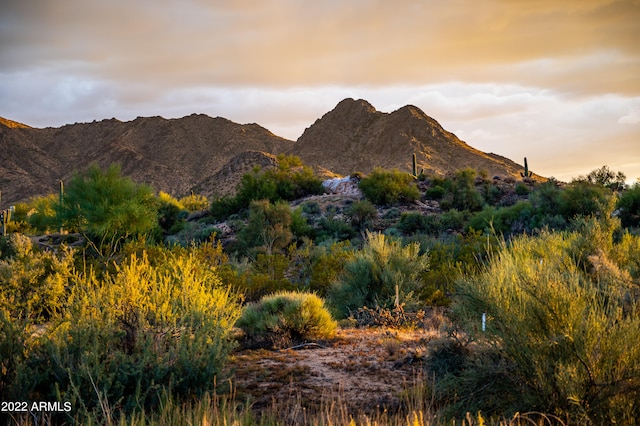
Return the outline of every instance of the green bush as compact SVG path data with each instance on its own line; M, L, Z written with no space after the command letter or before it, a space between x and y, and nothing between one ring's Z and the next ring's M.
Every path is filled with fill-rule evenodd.
M582 180L573 180L562 192L560 196L560 214L568 220L573 219L578 216L589 216L598 213L601 205L605 204L611 195L611 190L599 184L595 184Z
M322 299L314 294L293 292L281 292L270 296L265 296L258 302L247 305L236 325L244 331L251 344L280 348L290 345L314 340L333 337L337 327L337 323L326 308Z
M157 204L152 188L146 185L138 184L126 177L121 176L119 165L111 165L105 172L94 164L83 173L76 173L66 186L62 203L56 206L57 214L67 229L83 233L101 255L107 257L114 254L125 240L131 237L145 233L153 229L157 222Z
M365 244L362 250L355 253L351 259L345 265L343 274L330 293L330 301L339 316L347 316L349 312L364 306L393 308L396 304L405 305L409 309L413 309L416 302L415 293L422 284L421 274L427 270L429 265L429 256L420 253L420 245L416 243L409 244L405 246L398 240L387 237L383 234L367 232Z
M293 235L291 230L292 218L290 207L286 202L276 202L274 205L267 200L260 200L251 202L249 217L247 225L239 232L238 237L245 250L255 248L268 254L282 250L289 245L292 240Z
M254 302L267 295L281 291L293 291L296 287L287 276L290 266L290 260L288 256L282 253L258 253L254 262L250 263L250 269L243 274L239 282L238 287L248 302Z
M447 210L452 209L456 209L462 211L466 210L473 211L477 211L481 209L483 205L483 199L481 194L475 189L475 180L476 172L472 169L464 169L456 172L455 176L451 182L447 191L441 202L442 208Z
M515 192L517 195L524 196L529 194L529 188L524 183L520 182L516 183Z
M620 219L622 220L622 224L627 227L636 227L640 226L640 182L637 182L630 188L624 191L620 196L618 202L618 208L620 212Z
M438 200L442 199L446 192L445 188L439 185L437 186L433 186L427 189L425 193L425 197L428 199L433 200Z
M385 170L381 168L376 168L370 175L362 179L359 184L359 188L367 199L373 203L379 205L393 205L402 202L411 202L417 200L420 195L413 178L410 174L401 172L397 170Z
M352 226L359 230L365 229L371 226L371 225L377 217L378 211L374 205L368 200L355 201L345 209L345 214L350 218Z
M475 214L472 219L468 221L467 228L469 229L493 231L499 234L507 236L519 233L531 231L530 219L532 212L531 204L527 201L520 201L511 206L498 208L491 206L487 206L481 211Z
M406 212L401 214L397 227L404 235L412 235L418 233L424 233L432 235L436 235L443 230L443 224L440 215L431 214L427 215L417 212Z
M166 193L161 191L157 196L158 216L158 223L163 232L169 234L173 234L180 231L184 227L185 221L188 215L188 212L182 203Z
M52 194L45 196L38 196L33 198L25 205L16 205L16 214L12 214L12 221L25 221L37 232L43 233L60 230L61 222L56 216L56 207L60 198Z
M331 287L337 280L343 272L345 265L352 256L354 251L352 246L347 242L341 242L325 246L317 246L311 254L311 260L307 288L321 297L326 297Z
M617 192L622 191L626 185L625 183L626 177L624 173L619 171L617 173L610 170L608 166L605 165L598 169L593 170L587 175L586 180L593 184L598 184Z
M211 212L216 219L221 220L232 214L248 208L253 201L262 200L268 200L273 203L280 201L290 201L310 195L315 195L324 193L321 179L315 175L310 167L304 166L299 158L294 156L281 155L277 157L278 166L274 169L263 170L256 168L250 173L243 176L234 196L226 196L215 199L211 204Z
M297 239L307 238L311 238L315 237L315 229L309 224L308 220L301 207L297 207L291 214L291 223L290 227L293 234Z
M318 240L321 241L331 240L342 241L351 239L357 235L355 228L348 223L337 213L335 208L329 208L326 213L318 222L319 229L318 232Z
M571 418L571 424L632 424L640 415L640 350L637 344L640 338L640 323L637 294L629 277L597 241L611 240L610 225L596 223L592 218L587 230L571 233L542 232L538 237L521 236L504 245L480 275L467 277L460 282L453 314L471 345L464 344L466 351L456 351L462 357L436 380L437 391L442 398L459 415L480 409L491 415L509 415L518 411L538 411ZM576 253L576 247L591 251L584 262ZM481 318L484 312L487 316L486 331L481 331ZM450 340L439 347L452 346ZM615 253L615 245L609 248Z
M11 234L8 239L13 255L6 260L0 262L0 308L11 313L10 317L17 321L29 323L42 323L55 318L65 309L69 278L73 267L73 253L69 250L62 250L59 256L51 252L43 252L34 248L29 237L21 234Z

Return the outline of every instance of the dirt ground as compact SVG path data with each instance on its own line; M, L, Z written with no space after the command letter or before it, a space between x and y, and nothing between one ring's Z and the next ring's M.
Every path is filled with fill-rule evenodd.
M329 401L337 400L350 411L369 412L379 409L392 411L399 407L402 393L423 374L427 347L431 340L441 335L437 327L412 330L398 330L386 328L341 328L333 339L291 349L277 350L239 350L232 356L231 364L237 401L249 401L257 412L279 404L296 404L306 410L318 409Z

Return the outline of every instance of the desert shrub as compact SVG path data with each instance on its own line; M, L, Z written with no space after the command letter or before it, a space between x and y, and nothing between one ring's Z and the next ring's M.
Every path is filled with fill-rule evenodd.
M160 191L157 197L158 217L158 224L164 233L173 234L181 230L184 226L185 220L189 213L182 203L167 193Z
M300 209L301 207L303 213L310 215L318 215L321 213L321 209L318 203L314 201L305 201L300 205Z
M296 287L289 279L287 275L290 265L290 260L288 256L282 253L257 253L255 260L250 264L250 269L242 275L238 285L238 288L248 302L253 302L258 300L266 295L282 291L293 291Z
M345 221L343 215L337 213L335 208L329 208L326 213L318 222L318 240L321 241L331 240L340 241L348 240L354 237L357 233L354 227Z
M524 183L520 182L516 183L515 192L517 195L524 196L529 194L529 188Z
M460 231L464 228L465 224L468 220L469 213L455 209L452 209L447 211L440 214L439 218L443 230L448 230L450 229L456 231L456 230Z
M259 200L251 203L247 226L240 231L238 237L245 250L255 248L268 254L284 249L291 242L293 235L291 231L292 216L290 208L288 204L284 202L277 202L273 204L267 200Z
M490 205L495 205L500 198L503 194L502 189L498 186L493 184L484 177L483 182L481 189L484 202Z
M177 244L184 247L188 247L195 243L196 244L208 241L216 235L221 233L219 229L214 225L198 222L180 222L182 225L172 227L172 235L167 236L164 241L169 244Z
M416 243L409 244L404 247L399 240L387 237L383 234L367 232L364 247L354 255L346 264L342 275L330 293L329 300L340 316L346 316L351 311L364 306L377 307L395 307L396 303L411 309L416 302L415 293L421 284L420 278L422 273L429 268L429 256L420 252L420 245Z
M560 188L555 180L550 180L548 181L536 186L534 190L530 192L530 196L529 199L535 208L547 214L555 215L559 213L560 211L562 189Z
M59 256L51 252L44 252L34 248L29 237L21 234L13 234L8 238L13 254L8 260L0 261L0 308L12 313L10 317L17 321L35 324L45 322L57 317L65 308L66 294L73 264L73 253L69 250L61 251Z
M345 211L346 216L350 218L352 224L356 229L361 230L370 227L374 220L377 218L378 212L375 206L369 200L361 200L353 203L346 208Z
M244 310L236 325L244 331L249 341L253 344L270 347L281 348L293 344L319 339L332 337L335 333L337 324L325 306L323 300L315 294L294 292L280 292L272 295L263 297L259 302L247 305Z
M303 212L302 208L298 206L291 214L291 222L290 227L291 231L296 238L300 239L305 237L310 238L315 237L315 230L309 223L306 216Z
M2 279L3 304L0 308L0 350L2 354L2 370L0 384L3 396L12 400L70 401L75 415L83 416L89 413L129 412L155 407L162 392L182 401L214 390L216 378L221 378L226 356L233 346L227 335L240 313L239 299L217 277L215 264L221 259L221 248L205 245L203 250L153 248L153 257L133 255L118 265L112 266L102 279L90 271L75 271L67 254L56 260L52 253L32 253L28 261L17 255L14 263L1 265L12 270L11 283ZM25 282L41 281L37 287L15 285L20 275ZM27 253L28 245L25 241L16 252ZM37 280L30 279L36 274L29 271L34 267L41 272ZM29 265L25 271L17 262Z
M599 184L594 184L584 180L574 180L561 192L560 199L560 214L569 221L577 216L589 216L598 213L601 205L606 203L611 194L611 190Z
M410 174L401 172L397 170L385 170L381 168L376 168L370 175L362 179L359 184L359 188L367 199L373 203L379 205L393 205L402 202L409 202L417 200L420 195L413 178Z
M531 230L530 225L530 218L532 214L531 204L527 201L521 201L511 206L498 208L491 206L487 206L481 211L477 213L468 222L467 227L477 230L493 231L499 234L507 236L516 233L527 232Z
M397 219L401 216L401 211L396 207L392 207L385 212L383 216L383 219L387 221L393 221Z
M640 226L640 182L638 182L624 191L622 193L619 197L618 203L619 215L623 225L627 227L636 227Z
M183 197L178 201L187 211L191 212L200 211L208 209L210 205L208 200L205 195L195 194L192 193L188 196Z
M243 209L247 209L253 201L262 200L268 200L273 203L280 201L290 201L310 195L323 194L324 190L321 179L315 175L310 167L303 165L300 159L294 156L281 155L277 157L278 166L274 169L261 170L260 168L255 168L252 173L246 174L242 177L235 196L225 196L213 200L211 204L211 211L213 216L220 220Z
M0 393L5 401L12 400L27 400L38 395L32 392L38 381L38 359L31 356L41 350L40 337L46 324L58 322L68 306L68 293L73 267L73 253L69 250L64 250L57 254L50 252L41 252L33 247L29 238L21 234L13 234L6 239L7 245L6 249L12 255L0 261ZM5 420L0 412L0 421Z
M181 400L214 390L217 376L221 378L226 356L232 347L227 335L240 313L238 299L221 283L214 270L200 261L195 254L178 250L174 252L167 251L152 264L145 256L139 258L134 255L107 277L103 284L90 274L76 282L70 297L70 308L63 321L55 327L48 350L57 384L64 399L71 401L73 406L84 407L91 412L105 402L129 412L157 404L157 392L162 388ZM93 382L102 397L85 389L94 389Z
M452 180L446 193L441 202L442 208L447 210L451 209L477 211L481 209L483 205L483 199L481 194L475 189L475 180L476 172L472 169L464 169L456 172Z
M583 236L581 232L567 233L542 232L538 237L523 236L513 239L509 245L504 244L481 273L461 280L458 289L459 299L454 306L454 316L464 327L465 334L474 344L473 349L463 353L462 367L446 373L435 381L444 400L460 413L481 409L491 415L502 415L524 410L535 410L570 417L573 422L583 424L628 424L640 416L640 351L636 343L640 337L640 320L637 301L629 302L628 281L620 278L625 275L612 273L618 267L608 258L609 265L598 273L596 264L604 265L604 254L589 259L590 265L581 262L574 251ZM483 313L487 315L486 332L480 330L480 320ZM600 229L610 229L605 224Z
M150 231L157 224L157 206L152 188L146 185L138 184L126 177L121 176L119 166L111 165L105 172L94 164L83 173L76 173L66 185L62 203L57 205L57 214L67 228L83 233L88 240L93 242L93 247L101 256L109 256L116 252L127 238Z
M224 196L217 197L212 200L210 207L210 212L213 219L218 220L223 220L239 212L242 207L240 203L236 197L228 195L222 195Z
M353 247L347 242L340 242L328 245L320 246L316 246L311 253L311 260L308 279L306 283L306 288L310 291L322 297L326 297L332 285L340 276L343 273L345 265L353 255L354 251Z
M432 235L436 235L443 230L443 226L440 215L431 214L427 215L417 212L406 212L401 214L400 219L396 227L405 235L411 235L417 233L424 233Z
M427 199L434 200L438 200L442 199L446 192L445 188L443 186L437 185L438 186L433 186L428 188L425 192L425 196Z
M60 198L52 194L45 196L38 196L33 198L25 205L16 205L17 211L12 216L12 221L25 221L37 232L44 233L59 229L61 225L60 221L56 216L56 206Z
M619 171L615 172L611 171L608 166L605 165L600 168L592 171L585 177L587 181L593 184L598 184L617 192L624 190L626 177L624 173Z

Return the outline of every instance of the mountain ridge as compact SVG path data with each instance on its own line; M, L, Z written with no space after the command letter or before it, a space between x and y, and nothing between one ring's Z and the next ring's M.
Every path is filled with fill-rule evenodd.
M68 180L75 171L85 170L92 162L104 167L119 162L124 175L177 197L186 195L192 190L209 197L230 193L239 179L238 174L249 172L253 166L272 167L278 154L298 155L305 163L326 174L346 175L355 172L370 173L376 166L411 171L412 155L416 154L419 168L429 173L444 174L466 167L482 169L493 175L517 175L523 167L504 157L480 151L466 144L417 107L408 105L390 113L377 111L367 100L346 98L308 127L296 142L283 138L256 123L239 124L222 117L211 117L204 114L192 114L181 118L141 117L125 122L113 118L89 123L70 124L59 127L35 128L0 117L0 187L3 205L27 200L34 196L57 192L59 180Z

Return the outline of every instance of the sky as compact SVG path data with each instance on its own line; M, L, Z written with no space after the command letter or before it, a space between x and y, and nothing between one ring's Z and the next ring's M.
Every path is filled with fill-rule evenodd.
M630 184L640 177L640 0L234 0L3 0L0 6L0 116L35 127L52 127L112 118L128 121L144 115L176 118L195 113L224 117L238 123L258 123L276 134L292 140L344 98L367 99L378 111L391 112L405 105L415 105L474 148L508 157L522 164L526 156L531 170L541 175L567 181L603 166L625 173Z

